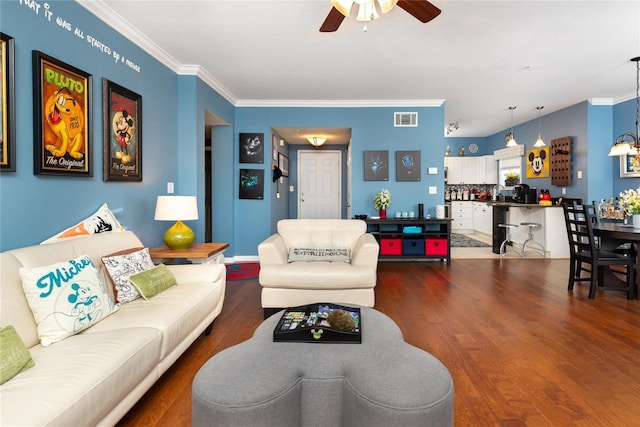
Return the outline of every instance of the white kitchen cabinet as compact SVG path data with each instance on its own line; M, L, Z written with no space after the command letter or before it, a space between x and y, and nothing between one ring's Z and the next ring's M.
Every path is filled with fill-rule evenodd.
M488 155L486 156L482 156L483 162L483 174L479 176L485 180L480 183L489 184L498 184L497 169L497 163L493 155Z
M478 156L474 157L445 157L445 166L447 169L447 184L495 184L497 181L497 171L495 162L492 156Z
M452 231L458 231L463 230L470 231L474 229L473 224L473 206L471 201L451 201L451 208Z
M492 213L493 209L490 205L485 202L472 202L473 214L472 213L474 231L482 233L489 235L492 235Z

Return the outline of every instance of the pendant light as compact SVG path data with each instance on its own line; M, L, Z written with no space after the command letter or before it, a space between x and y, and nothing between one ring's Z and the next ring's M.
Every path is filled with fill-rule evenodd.
M510 105L509 110L511 110L511 131L507 136L506 140L507 140L506 146L509 147L513 147L518 146L517 141L515 140L513 128L513 113L516 108L516 106L511 106Z
M545 147L546 145L544 141L541 136L541 110L545 107L541 106L535 107L538 111L539 132L539 133L538 137L534 144L534 147Z
M640 152L640 56L629 59L636 63L636 106L635 129L635 134L629 132L618 136L615 141L608 155L611 156L634 155Z

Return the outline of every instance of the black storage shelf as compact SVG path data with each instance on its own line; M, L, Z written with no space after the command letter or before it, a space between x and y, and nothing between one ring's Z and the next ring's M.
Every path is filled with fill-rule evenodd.
M451 228L451 219L407 219L389 218L387 219L366 219L367 231L373 235L380 245L379 260L393 261L424 260L437 260L446 261L447 265L451 265L451 250L450 246ZM418 232L403 232L408 227ZM446 247L441 246L446 243Z

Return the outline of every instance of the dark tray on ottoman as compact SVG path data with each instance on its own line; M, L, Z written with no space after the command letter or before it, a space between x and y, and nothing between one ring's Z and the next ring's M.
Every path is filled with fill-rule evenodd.
M339 343L361 343L361 335L362 321L360 308L344 306L330 303L317 303L304 306L294 307L286 309L275 328L273 334L274 342ZM333 310L343 310L349 314L353 320L355 328L351 331L337 329L329 325L327 318Z

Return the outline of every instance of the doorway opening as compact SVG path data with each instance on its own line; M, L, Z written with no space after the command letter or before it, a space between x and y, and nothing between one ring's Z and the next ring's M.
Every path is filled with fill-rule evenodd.
M213 158L215 150L214 131L214 126L229 126L230 124L221 118L210 112L205 109L204 150L204 238L204 242L209 243L213 241L213 215L212 204L214 188L213 177Z

